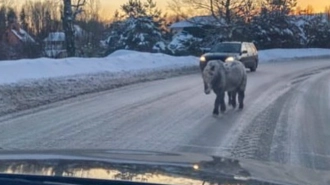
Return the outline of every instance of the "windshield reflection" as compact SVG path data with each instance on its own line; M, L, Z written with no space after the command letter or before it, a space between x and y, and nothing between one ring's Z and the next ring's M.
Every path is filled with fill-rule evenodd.
M75 162L69 161L34 161L36 160L22 161L15 160L11 161L2 161L0 167L0 173L30 174L52 176L76 177L81 178L106 179L131 181L138 182L160 183L165 184L203 184L207 185L216 184L237 184L235 185L250 183L253 181L248 181L248 178L242 181L235 179L233 175L224 175L219 172L225 168L231 167L236 170L235 165L239 166L237 161L233 160L229 160L225 161L220 158L215 160L223 161L222 165L218 165L214 166L214 164L210 162L203 162L199 164L195 164L185 167L165 165L166 166L161 165L117 164L87 161L79 161ZM209 171L212 175L211 177L208 172L203 172L202 170L211 167L216 167L220 170ZM214 174L219 174L215 176Z

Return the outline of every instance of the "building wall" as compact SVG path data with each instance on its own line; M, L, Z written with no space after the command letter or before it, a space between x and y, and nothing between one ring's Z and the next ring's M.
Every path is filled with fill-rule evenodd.
M16 45L21 44L21 42L17 36L9 29L8 28L5 32L4 37L4 41L10 45L13 46L18 46Z
M13 46L18 46L16 45L21 44L21 40L12 32L13 29L17 31L19 34L20 26L17 22L13 22L15 23L11 23L6 30L3 36L3 39L8 45Z

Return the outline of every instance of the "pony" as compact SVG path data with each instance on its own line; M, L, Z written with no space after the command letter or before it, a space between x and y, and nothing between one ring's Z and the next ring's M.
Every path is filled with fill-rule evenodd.
M226 107L224 99L225 95L225 92L228 92L229 100L229 104L236 108L236 97L238 93L239 109L244 109L244 103L245 93L247 82L247 76L246 72L245 67L240 61L224 62L220 60L212 60L208 61L202 72L202 76L204 83L204 90L205 94L210 94L212 89L216 95L216 101L215 99L213 114L215 115L219 115L219 105L222 113L226 111Z

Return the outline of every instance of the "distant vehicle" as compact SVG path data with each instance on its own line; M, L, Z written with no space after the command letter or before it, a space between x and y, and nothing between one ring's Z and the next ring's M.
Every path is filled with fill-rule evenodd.
M236 60L240 61L244 64L246 68L248 68L253 72L255 72L258 66L258 52L254 44L249 42L222 42L213 46L210 50L210 51L204 54L200 57L200 66L202 70L203 70L206 65L207 62L211 60L217 60L215 59L221 60L225 62L227 61Z

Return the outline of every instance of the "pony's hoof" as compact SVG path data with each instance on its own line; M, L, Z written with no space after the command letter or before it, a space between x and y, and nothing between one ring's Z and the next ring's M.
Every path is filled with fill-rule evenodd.
M221 108L221 112L224 113L226 110L226 108Z
M218 116L219 115L219 111L218 110L214 110L213 113L214 116Z
M239 105L239 109L242 110L244 107L244 105Z

